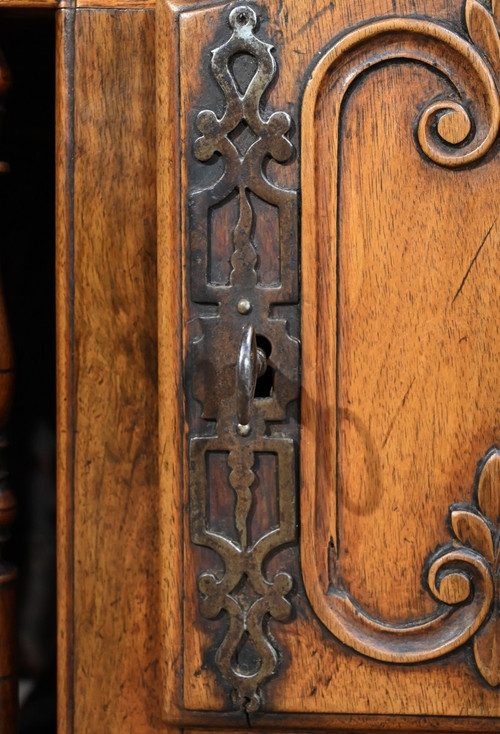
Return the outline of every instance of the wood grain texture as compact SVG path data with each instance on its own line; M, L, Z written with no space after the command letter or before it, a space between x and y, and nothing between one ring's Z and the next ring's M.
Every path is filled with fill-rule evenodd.
M164 715L170 718L182 718L179 691L182 673L181 667L183 574L179 572L182 567L182 487L183 475L186 471L186 457L181 455L181 443L185 429L182 422L181 331L181 309L182 287L180 265L179 233L181 218L180 200L177 195L179 189L178 130L178 85L177 28L175 14L167 4L160 3L156 13L157 34L157 92L158 200L172 202L170 207L158 207L158 238L162 245L158 252L158 325L162 338L158 340L159 355L158 380L160 454L159 465L161 556L161 591L162 613L161 641L163 654L160 683L162 688Z
M154 16L150 13L93 12L77 11L75 20L74 133L74 328L73 380L68 398L75 402L71 428L74 432L74 506L73 661L74 709L73 732L149 732L155 727L158 715L159 608L157 436L156 279L154 65Z
M76 0L76 2L72 0L0 0L0 9L5 8L17 8L25 10L34 9L68 9L75 8L120 10L118 9L155 9L155 4L154 0Z
M218 734L222 731L226 734L248 734L249 728L231 729L211 728L207 730L206 728L191 728L182 730L182 734ZM347 730L344 725L340 724L340 728L336 726L326 729L314 729L315 734L341 734ZM275 729L277 728L267 729L274 734L302 734L309 730L303 729L292 728L291 729L283 728ZM354 723L355 728L348 728L352 734L360 734L364 731L367 731L367 728L359 728L360 721ZM387 729L383 721L378 721L371 730L383 731ZM436 729L417 729L423 734L427 734ZM411 730L400 730L400 734L408 734ZM380 729L381 725L384 729Z
M61 10L56 16L56 257L57 421L57 542L58 546L57 563L58 600L57 607L58 651L58 726L61 731L72 732L73 728L73 547L73 464L74 442L73 343L73 202L72 198L73 182L73 103L71 91L73 83L74 15L73 11Z
M468 728L464 729L462 722L431 717L405 717L327 716L308 716L296 715L293 717L281 718L266 717L261 719L257 718L252 721L251 729L274 734L339 734L346 732L353 734L360 734L366 731L372 732L393 731L400 734L440 732L444 734L452 734L459 731L476 732L497 732L498 728L495 722L490 719L468 719ZM215 734L220 731L229 734L242 734L249 731L249 727L242 725L238 728L228 728L226 722L218 726L208 723L196 725L191 725L182 729L168 730L168 734Z
M57 0L0 0L0 9L5 8L10 8L14 9L17 8L26 10L33 9L55 9L59 6Z
M116 10L123 9L127 10L155 9L155 0L76 0L76 8L95 9L101 9Z
M477 342L465 353L456 331L454 306L463 286L451 291L450 281L440 282L438 264L450 260L446 279L457 258L445 235L440 250L438 222L447 220L436 207L438 200L446 199L454 182L451 169L484 156L497 134L500 105L492 77L480 54L459 37L430 23L403 19L372 23L344 38L324 55L305 92L303 116L305 131L302 166L305 227L320 219L319 212L326 206L332 214L320 222L316 231L305 228L312 242L326 242L329 250L318 250L319 268L314 253L304 269L304 298L319 298L315 306L306 305L305 324L313 312L324 314L318 326L317 350L308 340L315 327L306 327L304 349L304 409L312 404L316 423L303 422L304 531L303 556L309 563L316 544L317 576L304 579L314 608L336 637L368 656L394 662L422 661L456 649L479 629L491 605L490 588L483 600L479 577L474 600L479 609L458 603L452 622L434 617L433 625L413 623L407 613L418 594L427 604L416 609L415 619L428 618L435 603L420 582L426 559L439 542L434 535L418 567L419 541L431 532L432 501L442 504L442 477L447 475L447 453L459 455L480 422L489 427L481 436L484 451L498 439L497 404L490 397L495 390L498 332L488 304L471 325ZM461 64L453 59L455 52L473 66L464 81L481 101L483 84L493 92L476 125L476 135L462 146L440 150L438 142L430 138L424 121L436 102L418 112L409 105L406 117L396 118L402 103L387 81L379 86L373 100L383 99L383 106L370 115L369 99L354 114L349 106L357 90L356 75L391 60L401 57L407 61L410 98L436 99L438 94L417 75L436 64L460 85ZM368 146L384 146L377 129L386 131L387 141L379 169L370 149L358 153L352 166L341 157L355 133L369 121ZM352 586L342 573L343 558L323 550L329 544L346 549L347 565L360 580L361 598L354 596L362 609L372 602L371 618L352 607L344 592L334 593L336 588ZM318 161L333 161L327 176L316 189L324 197L310 213L308 185ZM433 337L427 345L419 331L438 327L441 313L449 339L445 343ZM372 579L383 586L382 594L390 619L374 612ZM413 183L403 161L427 174L425 188L421 174ZM484 198L496 175L493 168L482 175ZM393 519L384 539L372 532L388 517ZM406 571L415 570L413 589L405 597ZM461 252L467 252L468 230L462 226ZM411 254L411 242L424 240L421 253ZM495 223L494 218L479 241L487 243ZM379 568L395 567L387 584ZM425 207L428 194L441 183L439 196L430 195L430 211ZM409 538L410 515L421 519ZM413 38L428 38L428 46L413 47ZM404 550L392 542L398 536L407 543ZM450 176L441 179L431 160ZM402 628L388 623L397 619L399 603ZM482 384L486 361L491 381ZM426 377L423 383L414 364L420 364ZM339 131L330 127L330 119L340 120ZM411 216L419 207L424 212L420 220ZM342 112L342 98L354 86ZM344 227L349 231L346 246L341 239ZM327 110L322 107L325 96L332 94ZM459 384L466 391L460 399L455 390ZM405 389L398 380L408 370ZM317 462L318 444L326 460ZM399 242L402 248L401 265L396 253ZM492 586L486 573L483 589ZM421 147L419 152L413 140L415 132ZM326 68L331 82L322 82ZM408 130L405 150L402 131ZM446 601L435 588L432 595ZM343 129L352 121L358 127ZM417 415L413 400L423 412ZM457 470L455 483L463 482ZM475 473L469 466L470 484ZM323 615L321 604L331 610ZM379 628L374 617L384 621ZM389 149L391 139L399 142ZM370 169L363 162L372 159Z

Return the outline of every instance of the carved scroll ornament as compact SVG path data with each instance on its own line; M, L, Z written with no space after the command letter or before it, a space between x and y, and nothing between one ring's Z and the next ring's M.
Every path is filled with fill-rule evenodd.
M452 505L449 518L454 540L430 556L424 575L429 592L440 605L432 618L410 625L390 625L372 617L361 609L349 594L338 588L330 588L327 602L335 620L335 630L329 625L332 632L346 644L369 657L389 662L412 663L433 659L456 649L473 638L474 655L479 672L491 686L500 685L500 656L497 651L500 633L498 572L500 557L500 450L493 446L479 464L474 485L474 505Z
M292 610L287 595L292 587L292 578L287 572L277 572L269 579L265 571L266 559L295 538L295 465L294 428L287 419L286 407L298 394L298 341L289 334L286 320L269 317L270 304L297 303L297 247L296 192L273 185L262 170L267 157L283 163L292 155L293 146L286 136L292 122L285 111L264 115L260 103L277 70L271 46L255 37L256 13L246 5L232 10L228 19L233 32L228 41L212 52L212 74L225 95L225 111L219 119L213 110L201 110L196 123L202 135L194 143L194 155L200 161L208 161L217 153L222 157L225 172L209 187L192 191L190 199L190 250L191 298L199 307L201 334L190 342L194 378L193 395L202 406L205 427L199 436L193 429L190 440L191 541L214 551L224 563L223 573L207 570L198 579L203 616L216 619L223 611L230 624L214 660L225 682L233 688L233 702L250 712L260 707L262 685L277 669L280 654L267 628L269 618L285 622ZM209 274L210 215L214 208L229 201L236 194L238 203L238 218L232 233L233 248L229 281L223 285L212 281ZM280 264L280 282L266 286L259 277L259 259L253 231L257 215L252 206L251 194L278 210L279 228L273 256ZM235 497L233 520L236 538L210 528L207 513L211 488L207 469L211 455L227 456L227 479ZM256 477L254 466L260 456L272 456L277 469L264 492L276 498L279 509L276 526L256 539L250 539L249 527L255 502L253 493ZM237 53L254 57L257 67L245 91L238 86L230 62ZM273 383L268 395L254 400L256 377L267 370ZM242 664L239 656L244 644L253 648L253 664ZM205 303L217 304L218 315L207 315L202 311ZM238 144L238 132L245 132L250 145ZM263 339L269 348L266 355L256 342ZM272 431L265 421L274 421Z
M455 540L431 556L423 574L428 591L439 604L430 618L398 626L370 616L343 587L337 563L339 545L335 502L323 513L322 496L335 491L335 469L330 472L332 487L323 487L318 475L314 447L320 434L328 455L335 458L337 449L335 429L325 438L318 416L318 392L336 391L336 355L305 333L303 341L304 366L302 419L307 442L303 442L301 456L302 490L301 498L302 556L304 568L315 569L304 577L306 591L316 614L338 640L370 658L393 663L414 663L438 658L473 640L475 660L482 677L493 687L500 683L500 634L498 613L499 505L499 449L491 449L480 464L475 487L475 505L451 508L451 524ZM313 177L316 159L314 111L325 78L331 79L329 113L335 122L331 128L331 148L338 156L341 109L346 94L358 75L387 61L412 59L442 74L454 90L449 98L431 101L415 119L415 139L420 152L433 163L450 169L470 165L484 159L497 139L500 123L500 100L497 80L500 74L500 4L487 7L476 0L467 0L464 6L467 36L462 36L441 24L418 18L393 18L373 21L342 36L325 51L313 71L304 94L302 122L301 177L304 189ZM316 197L302 196L302 229L310 243L318 242ZM332 243L330 259L335 264L339 222L337 214L339 187L337 167L332 165L330 228ZM331 277L325 276L322 297L335 310L339 274L333 264ZM302 285L309 298L308 314L318 312L316 283L304 268ZM322 527L330 528L332 540L327 554L324 534L317 532L316 507L322 507ZM319 377L314 368L321 360L324 367Z

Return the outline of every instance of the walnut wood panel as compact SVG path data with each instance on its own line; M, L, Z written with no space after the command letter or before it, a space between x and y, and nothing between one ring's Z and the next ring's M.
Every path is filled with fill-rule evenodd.
M61 649L60 667L63 680L60 720L61 732L152 732L158 719L159 601L156 397L156 284L154 58L154 15L149 12L78 12L62 16L60 23L59 81L61 85L59 109L59 287L60 451L64 452L59 474L60 534L73 551L60 557L61 604L60 635L68 641ZM74 194L73 201L62 195L62 189Z
M73 156L72 113L73 61L73 42L74 12L60 10L56 16L56 231L56 319L57 359L57 436L58 446L57 469L57 540L58 544L57 565L58 594L57 613L58 645L57 683L58 689L58 725L61 730L72 732L73 718L73 542L73 421L74 409L73 386L73 307L73 250L72 195L73 171L71 163Z
M80 8L125 9L144 9L149 8L154 9L155 4L154 0L76 0L76 2L68 0L0 0L0 8L17 8L26 10L33 9L70 9L75 7Z
M162 713L166 719L182 719L182 714L178 691L181 679L182 641L182 601L183 587L181 538L183 537L182 498L182 477L187 468L181 453L181 444L184 431L182 420L181 328L180 253L178 235L180 228L180 206L158 207L158 239L165 246L158 249L158 333L162 333L162 339L158 339L158 399L163 408L159 413L159 441L160 536L162 624L161 628L162 662L159 680L163 694ZM162 7L156 15L157 41L157 150L158 171L165 170L169 174L157 176L157 198L178 203L179 181L178 134L178 36L174 14ZM170 491L160 491L167 486Z
M84 8L91 9L89 8L102 9L127 9L131 10L140 9L154 9L155 5L154 0L77 0L76 5L77 8Z
M339 295L343 318L343 390L352 390L369 417L371 404L378 408L367 433L343 416L342 489L337 513L333 490L316 506L304 495L302 509L315 508L322 567L327 586L336 579L333 566L337 521L339 526L342 579L373 614L390 623L408 622L432 613L436 605L420 581L428 554L451 539L446 523L450 504L471 504L476 465L498 438L498 403L493 397L498 379L498 336L489 313L498 296L493 276L499 234L492 224L498 205L498 162L493 148L481 165L450 171L426 160L415 144L413 125L424 104L450 93L451 85L439 73L405 57L359 77L342 107L339 158L332 148L335 121L330 92L335 86L334 72L326 76L316 111L308 100L309 129L300 131L301 99L315 65L336 38L365 22L395 15L401 16L400 39L416 15L467 38L462 5L449 1L316 3L313 12L302 4L285 0L260 7L259 38L273 43L280 73L265 98L268 110L287 110L296 124L291 140L297 148L314 139L320 152L303 180L303 202L319 200L320 238L313 241L311 220L302 225L306 349L311 349L319 320L322 340L317 361L305 356L304 369L320 375L337 327L335 291L316 314L308 300L317 280L328 275L335 260L328 222L339 204L339 263L345 276ZM424 730L493 730L500 715L499 692L482 681L464 648L434 663L404 665L375 662L344 647L317 620L298 577L290 599L296 611L290 623L269 625L281 651L277 674L267 683L262 712L249 718L253 727L269 727ZM157 12L159 149L160 351L166 357L175 342L179 304L171 293L170 282L183 277L180 254L189 252L187 202L197 114L204 109L224 110L222 95L210 73L210 52L228 40L228 8L188 3L182 9L160 2ZM177 350L171 360L160 359L160 445L165 447L161 483L164 569L180 561L173 540L183 522L184 556L164 596L163 621L175 650L166 649L164 714L172 721L206 725L245 719L230 707L229 691L218 675L214 657L221 642L220 622L202 619L196 582L201 569L222 569L212 554L196 548L189 540L188 505L186 442L178 474L179 448L173 437L183 413L173 417L171 391L178 387ZM291 188L298 187L298 161L287 167L269 163L271 180ZM454 144L468 131L459 112L454 121L443 119L439 129ZM235 216L229 211L212 222L213 241L224 243ZM318 561L308 555L310 536L302 542L302 573L310 589ZM379 484L368 493L355 480L372 472L381 464ZM279 565L296 575L298 547L290 547ZM308 449L310 465L329 455L321 438ZM450 334L437 316L455 296ZM306 394L303 442L317 416L318 402L308 411ZM331 396L326 389L320 396L323 415L332 426ZM478 52L482 64L492 58L488 39ZM337 159L341 176L340 192L331 192ZM187 285L183 285L184 324L189 320ZM354 291L362 315L348 315ZM472 43L476 45L482 20L473 19ZM229 508L219 482L216 507ZM184 600L182 640L178 638L181 592ZM411 308L405 308L405 293L420 292ZM388 354L389 334L393 334L398 348ZM408 455L418 457L406 477ZM426 477L423 487L416 481L419 471ZM441 426L443 438L427 427ZM466 62L457 62L463 79ZM374 452L365 454L373 436ZM453 49L446 64L457 61ZM179 118L178 130L169 122ZM479 358L486 364L479 374ZM380 370L386 377L376 384Z
M181 734L202 734L217 734L221 732L221 729L214 729L212 728L208 730L199 728L193 729L183 729ZM273 734L303 734L304 730L292 729L273 729ZM322 730L315 730L316 734L339 734L346 729L336 729ZM232 729L230 730L224 729L224 734L244 734L248 732L248 728L244 729Z
M372 128L388 108L394 111L384 125L389 137L380 171L373 165L369 172L359 164L371 154L363 151L356 155L355 181L345 174L348 197L343 198L344 160L332 163L332 176L318 187L328 202L339 188L338 214L332 213L333 228L312 233L313 240L334 244L321 261L317 310L330 316L322 319L318 358L323 364L316 395L309 379L317 363L307 340L304 346L306 408L314 400L318 432L305 420L304 477L315 462L317 443L328 449L313 482L304 481L304 507L321 507L322 517L310 534L307 527L309 513L304 513L304 554L332 543L331 554L322 552L316 583L305 582L316 611L337 637L367 655L394 662L429 659L457 648L476 632L490 610L493 592L486 565L481 565L471 605L448 601L449 622L434 616L431 624L411 623L412 599L427 593L419 577L427 558L416 558L415 552L428 556L440 541L430 520L461 484L468 468L471 485L476 463L498 439L497 403L491 399L497 379L498 331L489 304L499 300L495 282L485 284L486 300L463 306L458 302L477 257L491 241L493 254L497 248L494 184L498 176L494 157L488 170L480 172L483 193L461 194L466 203L453 249L447 227L453 212L441 210L441 202L451 201L452 181L440 180L433 160L443 171L470 163L487 154L498 133L499 103L495 82L481 55L465 40L438 26L403 20L373 23L341 40L322 58L322 68L342 57L339 75L328 69L340 112L345 80L370 67L367 55L373 53L374 65L402 56L428 66L427 54L435 40L442 44L442 53L436 48L430 56L450 76L454 51L465 56L472 67L463 80L485 108L476 108L476 133L463 145L441 150L424 129L427 111L449 103L441 100L405 119L396 121L397 95L385 84L383 106L368 120ZM339 542L349 555L347 564L360 579L362 609L371 597L372 617L353 609L349 622L348 597L339 591L343 560L336 551ZM344 133L317 134L324 150L303 149L303 176L306 183L317 154L324 161L344 144ZM390 539L400 536L404 549L385 538L379 546L369 526L391 516ZM451 556L440 555L428 569L429 588L438 602L448 602L445 588L434 587L431 578L437 564L453 565ZM407 191L402 186L403 161L414 162L424 189L411 182ZM406 126L414 152L389 148L391 137L402 144L401 130ZM332 609L328 622L318 607L314 587L323 584L325 604ZM373 609L380 581L385 607L391 598L389 619ZM368 118L368 104L351 115L348 101L343 112L345 120ZM410 37L427 35L431 44L414 54ZM431 613L430 596L415 608L415 620ZM315 108L326 131L333 108L322 114L319 96ZM420 94L411 84L418 74L407 64L412 76L406 80L411 100ZM408 538L410 512L423 520ZM383 42L384 54L368 48L377 37ZM467 34L481 43L481 36L468 20ZM334 618L341 605L347 617L337 627ZM387 622L399 619L405 628L394 626L392 642ZM398 568L386 583L380 568ZM304 296L316 287L316 280L304 282ZM407 210L410 199L412 213L421 208L422 218L414 220ZM375 617L385 619L377 641ZM437 99L437 89L424 90L424 98ZM425 244L410 257L410 247L422 239ZM458 62L454 78L459 89L462 64ZM402 250L400 271L396 271L398 242ZM351 247L359 235L360 249L351 255ZM465 444L475 453L465 463ZM349 245L340 240L345 222ZM318 499L312 502L308 491L314 485ZM315 71L304 102L318 79ZM398 216L397 190L404 191ZM489 30L485 24L483 46L488 46ZM420 154L412 140L416 125ZM444 224L440 251L438 221ZM346 131L344 150L348 147L352 132ZM494 41L499 49L498 32L493 23ZM397 419L402 434L392 434ZM331 332L330 314L339 328ZM365 288L379 301L371 304ZM363 641L354 639L363 625ZM470 553L464 563L480 560ZM339 503L338 533L334 514ZM430 190L430 213L424 206ZM313 220L304 212L305 227ZM413 583L408 576L408 568L415 572ZM469 232L471 218L477 231ZM432 287L440 297L430 298ZM469 187L464 175L457 179ZM400 400L394 386L401 385ZM478 210L477 198L486 203ZM421 538L429 543L419 549ZM370 196L376 204L370 212ZM361 192L357 202L352 191ZM408 378L404 388L398 380ZM441 494L444 483L449 494Z
M45 9L57 8L58 4L57 0L0 0L0 8L18 8L27 10L40 8Z
M364 731L378 731L395 730L387 718L376 717L370 718L353 716L348 718L344 717L337 717L335 722L328 728L314 728L314 734L341 734L348 731L352 734L360 734ZM436 726L434 721L423 718L401 721L398 730L399 734L406 734L417 731L427 734L432 731L443 731L440 726ZM274 734L304 734L313 730L314 720L309 716L309 725L298 717L291 723L291 728L287 728L282 724L276 729L274 724L267 729ZM248 726L236 729L197 727L182 729L182 734L215 734L222 731L226 734L243 734L249 731ZM471 720L469 732L484 731L484 724L476 721ZM263 732L262 726L267 726L256 721L251 727Z

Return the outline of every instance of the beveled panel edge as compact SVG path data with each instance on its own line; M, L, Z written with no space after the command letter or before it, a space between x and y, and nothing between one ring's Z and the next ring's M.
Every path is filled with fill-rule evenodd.
M26 10L29 9L56 9L60 6L57 0L0 0L0 10L3 8L11 8L9 9L17 8Z
M251 727L257 731L283 732L283 734L309 734L316 731L318 734L350 731L357 734L366 731L392 731L404 734L411 732L441 732L441 734L470 734L478 732L493 734L499 730L500 718L469 717L467 718L453 717L382 715L306 714L298 712L288 712L284 714L272 714L260 713L251 715ZM221 731L220 724L236 732L248 729L232 715L208 712L186 712L186 716L169 722L175 726L181 726L184 732L201 732L209 734Z
M74 337L73 324L74 270L73 181L74 177L73 154L74 147L73 88L74 56L74 13L68 9L56 14L56 124L55 147L56 169L56 268L56 369L57 383L56 404L57 426L57 595L57 718L59 730L71 734L73 729L74 693L74 672L73 659L74 639L73 596L74 574L74 423Z
M166 0L160 0L156 5L156 98L157 140L157 262L158 294L158 395L159 417L159 489L160 567L163 573L160 579L160 598L162 604L160 634L159 681L163 712L170 723L178 723L183 720L182 685L183 625L182 612L183 582L182 578L183 558L183 476L187 469L186 458L181 452L184 435L181 374L182 346L181 254L180 249L181 237L179 105L178 9Z
M190 728L182 730L182 734L221 734L221 729ZM324 729L315 729L315 734L342 734L346 731L346 727L339 722L334 728ZM263 730L259 728L258 730L272 732L272 734L304 734L304 729L288 729L280 727L279 729L267 729ZM224 734L246 734L249 729L234 729L228 730L224 729ZM390 727L385 726L387 722L380 722L376 724L377 728L383 727L383 730L389 730ZM429 734L437 729L429 729L417 729L422 734ZM408 734L416 729L406 729L400 730L400 734ZM363 728L362 731L373 730L370 726ZM442 734L451 734L450 729ZM358 729L352 733L354 734L361 731ZM355 725L359 727L359 722ZM342 728L337 727L342 726Z
M113 0L77 0L76 7L78 9L93 10L107 10L111 11L116 10L154 10L156 5L155 0L131 0L128 2L125 0L120 0L117 2L113 2Z
M155 0L75 0L34 0L0 0L0 10L4 9L35 10L51 10L75 8L85 10L145 10L147 9L154 10L156 6Z

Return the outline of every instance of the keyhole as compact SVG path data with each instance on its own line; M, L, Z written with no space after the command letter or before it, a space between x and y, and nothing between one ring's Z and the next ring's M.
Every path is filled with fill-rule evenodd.
M268 364L267 368L263 375L258 378L256 383L255 394L255 399L270 399L273 395L275 369ZM272 351L272 346L269 340L265 336L257 334L256 337L257 347L261 349L265 354L268 361Z

